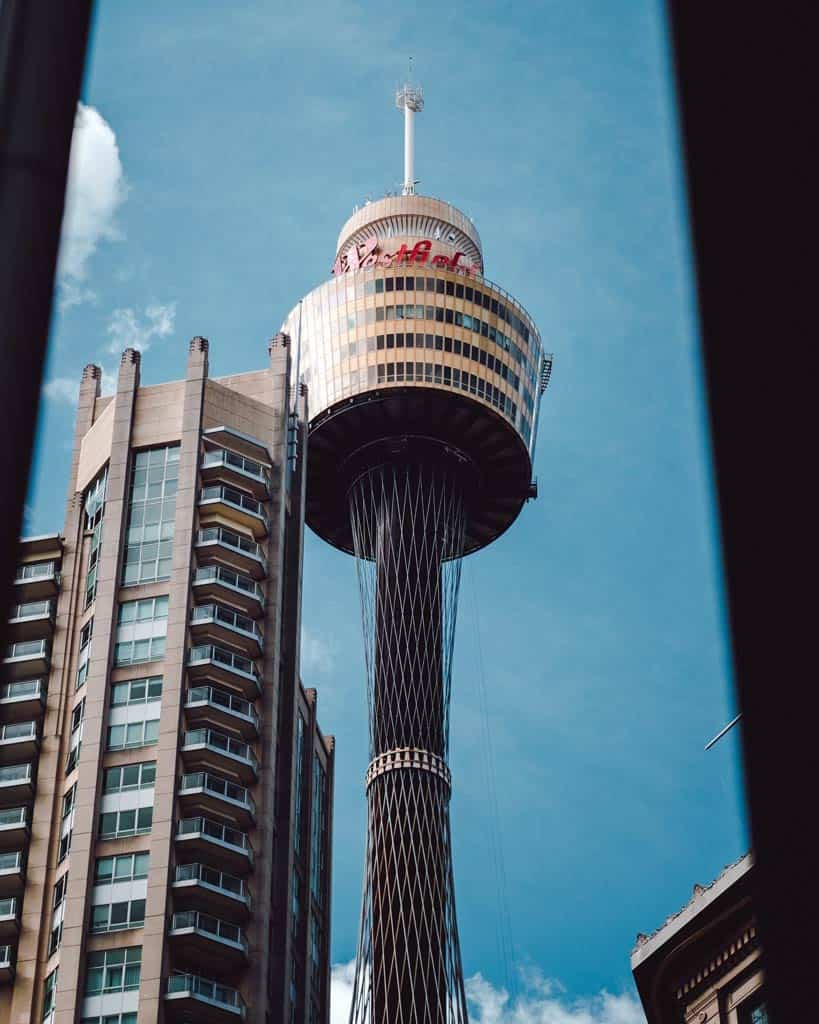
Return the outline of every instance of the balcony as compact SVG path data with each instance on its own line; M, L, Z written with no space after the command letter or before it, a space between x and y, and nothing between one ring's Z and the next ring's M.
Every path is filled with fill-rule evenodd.
M208 642L227 643L251 658L260 656L263 648L263 639L261 631L252 618L223 605L214 602L193 607L191 611L190 629L193 640L199 644Z
M11 808L17 808L21 805L29 805L34 798L35 784L34 766L30 763L7 766L0 766L0 809Z
M9 616L7 638L11 641L27 640L51 635L54 629L56 601L48 599L36 601L30 601L18 604L11 608Z
M250 896L245 880L200 863L177 864L172 887L174 891L175 905L180 909L197 909L231 919L238 916L242 921L249 916L251 904Z
M249 494L223 484L202 486L198 502L200 513L212 513L221 515L251 533L258 540L266 536L269 528L269 521L261 502Z
M17 764L22 761L30 760L38 755L40 741L38 733L38 724L35 720L30 722L10 723L0 726L0 764Z
M25 857L22 850L0 853L0 898L21 895L24 887L25 879Z
M246 573L255 579L264 579L267 575L267 562L260 544L244 535L223 527L213 526L201 529L197 532L195 542L198 557L200 561L214 559L237 571Z
M200 466L203 482L221 481L245 489L258 499L267 500L270 490L270 476L269 469L266 465L228 449L214 446L203 453Z
M10 983L14 981L15 971L15 952L13 947L9 945L0 946L0 984Z
M194 767L209 771L223 772L236 777L246 783L253 783L258 776L258 760L252 748L246 743L220 731L209 729L197 729L184 732L180 752L186 767Z
M204 685L188 689L184 705L188 722L193 725L221 728L226 727L237 731L245 738L254 738L259 733L259 719L252 703L231 693L211 686Z
M50 651L49 641L45 639L35 639L8 644L3 662L4 676L9 680L16 680L38 676L46 675L49 667Z
M0 711L5 722L22 721L28 721L41 718L45 708L47 691L45 678L37 678L17 681L0 685Z
M196 974L174 973L168 979L165 1001L170 1017L186 1023L195 1020L201 1024L234 1024L245 1020L247 1015L246 1004L236 989Z
M178 822L176 838L176 848L179 859L212 862L216 866L233 874L245 875L253 868L254 854L248 838L245 833L207 817L183 818Z
M5 899L0 899L0 943L4 944L16 940L20 929L20 922L19 918L20 906L18 899L15 897L10 897Z
M178 794L183 813L194 815L198 812L207 816L214 815L216 820L226 818L244 828L252 826L255 822L256 816L255 802L246 788L236 783L209 772L201 771L185 774L181 777Z
M17 566L14 583L14 594L19 602L25 602L54 597L58 593L60 581L60 575L55 561L51 561L29 563Z
M190 649L188 659L188 675L194 680L206 680L221 683L238 689L245 698L252 700L261 695L261 675L252 660L215 645L198 645Z
M248 957L248 943L243 931L239 926L203 912L187 910L175 912L172 916L168 934L174 945L174 950L179 960L219 972L235 970L243 965Z
M29 813L28 808L24 806L0 809L0 851L5 852L18 850L26 847L30 838Z
M240 608L243 612L253 617L260 617L264 608L264 594L258 583L252 578L215 564L197 568L193 576L194 595L198 598L202 597L207 600L220 599Z

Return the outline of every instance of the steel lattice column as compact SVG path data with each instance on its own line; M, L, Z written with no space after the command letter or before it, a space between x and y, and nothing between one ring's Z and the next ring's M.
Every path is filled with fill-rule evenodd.
M371 753L372 760L367 774L368 834L362 919L352 1018L356 1024L459 1024L467 1021L455 911L449 819L450 778L447 763L450 675L466 505L462 466L441 457L418 459L403 458L362 472L350 488L350 511L357 554L367 657Z

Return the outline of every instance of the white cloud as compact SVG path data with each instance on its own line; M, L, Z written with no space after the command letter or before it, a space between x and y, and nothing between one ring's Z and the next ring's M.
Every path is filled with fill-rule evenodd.
M333 665L333 658L331 649L322 637L303 627L301 638L301 655L302 667L305 671L320 674L324 674L330 671Z
M333 965L331 972L330 999L330 1024L349 1024L350 1011L352 999L355 965L354 960L346 964Z
M132 308L116 308L111 315L107 329L109 338L108 351L117 355L127 348L133 348L143 352L147 351L156 339L165 338L173 333L176 311L176 303L165 304L154 304L146 307L144 314L139 314Z
M631 993L615 995L604 990L594 996L570 997L559 983L545 977L537 968L521 971L523 989L513 1000L505 989L495 987L479 973L465 980L472 1024L645 1024L645 1018L639 1002Z
M174 333L176 310L176 303L148 305L142 315L132 308L115 309L108 320L107 331L109 338L107 352L118 355L126 348L133 348L143 352L147 351L157 339L165 338ZM48 399L75 404L78 398L80 373L76 377L58 376L50 379L43 385L43 395ZM108 364L104 361L96 360L101 369L101 395L114 394L117 378L117 368Z
M70 404L76 404L79 392L79 378L63 376L52 378L44 383L42 390L44 396L49 399L66 402Z
M466 980L465 984L472 1024L645 1024L645 1018L639 1002L633 994L614 995L604 990L592 997L570 998L558 982L548 979L537 968L520 971L524 991L512 1000L505 989L495 987L479 973ZM330 1024L348 1024L352 997L355 966L353 962L334 965L331 972Z
M97 109L80 103L75 115L58 268L58 279L60 287L60 308L65 309L96 298L95 293L85 283L88 276L88 265L101 240L114 240L123 237L115 223L115 216L128 191L115 133Z

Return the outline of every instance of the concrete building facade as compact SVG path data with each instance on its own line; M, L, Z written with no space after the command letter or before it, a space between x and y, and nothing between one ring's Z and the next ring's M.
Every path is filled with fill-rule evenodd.
M764 956L753 906L753 857L748 854L729 866L709 886L695 885L691 901L651 935L640 934L631 956L631 967L649 1024L768 1024L768 1015L765 990Z
M300 687L299 643L306 444L306 388L291 395L290 339L281 334L271 342L267 369L216 379L208 376L208 341L197 337L190 343L185 380L141 387L139 351L123 352L114 396L101 397L99 366L86 366L80 388L63 533L22 542L0 698L0 1024L151 1024L174 1021L326 1024L329 1019L330 864L334 743L318 728L316 692Z

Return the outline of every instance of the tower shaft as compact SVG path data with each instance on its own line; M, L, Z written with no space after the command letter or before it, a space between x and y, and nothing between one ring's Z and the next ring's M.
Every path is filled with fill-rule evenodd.
M355 1024L459 1024L466 1021L454 900L449 820L448 721L450 670L465 511L465 493L459 475L442 465L405 462L371 469L355 482L349 496L357 545L370 676L371 765L368 774L368 835L363 917L353 1012Z

